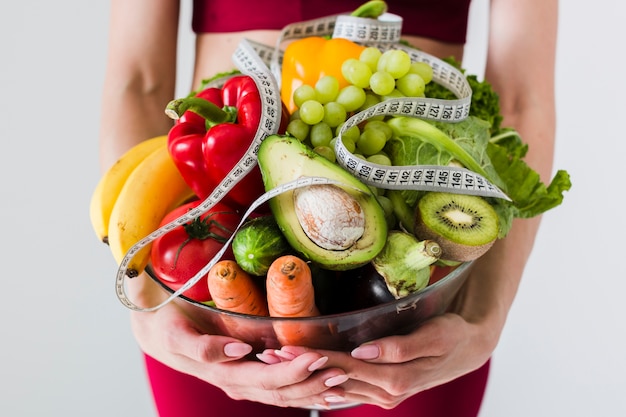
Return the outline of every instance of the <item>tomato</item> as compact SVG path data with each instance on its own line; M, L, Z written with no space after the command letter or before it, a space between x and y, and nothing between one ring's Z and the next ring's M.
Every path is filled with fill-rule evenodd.
M165 234L154 240L151 251L151 260L154 273L158 279L171 289L176 290L181 287L215 257L236 229L241 219L241 215L234 209L223 203L219 202L206 213L189 223L177 227ZM204 302L211 300L205 275L193 286L182 294L196 301ZM202 202L198 200L183 205L168 213L161 222L161 226L173 221ZM230 247L224 254L221 259L235 259Z

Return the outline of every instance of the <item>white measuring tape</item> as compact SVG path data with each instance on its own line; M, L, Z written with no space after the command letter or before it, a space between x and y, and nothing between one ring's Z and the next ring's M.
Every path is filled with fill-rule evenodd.
M456 95L457 100L444 100L428 98L401 98L384 101L349 118L341 129L340 135L349 128L375 116L384 115L399 115L451 122L459 122L468 116L472 91L463 74L457 69L433 56L403 45L399 43L402 18L389 14L378 20L339 15L292 24L285 27L275 47L271 47L248 40L243 40L233 55L233 61L242 74L252 76L259 91L263 108L258 129L250 146L243 157L216 188L212 194L199 205L177 219L153 232L131 247L120 263L116 277L116 293L120 301L129 309L146 312L155 311L173 300L197 283L222 257L234 237L234 233L214 258L194 276L157 306L141 307L132 302L126 292L125 283L129 263L137 252L159 237L207 212L246 175L256 166L258 149L263 139L278 132L282 111L280 92L280 63L282 59L280 44L285 40L332 34L336 37L343 37L384 50L392 48L404 49L414 61L427 62L433 69L433 81L443 85ZM366 184L388 189L407 189L455 192L509 199L504 193L482 176L463 168L436 166L423 166L391 167L374 164L356 157L344 147L341 140L337 140L336 151L338 163ZM277 195L297 188L318 184L338 184L333 179L313 177L303 177L269 191L254 202L244 215L237 230L259 206Z
M251 145L241 159L216 188L202 203L182 216L158 229L132 246L121 261L116 276L116 292L119 299L124 305L130 309L138 311L153 311L170 302L200 280L224 253L230 241L216 257L196 275L188 280L186 284L157 306L145 308L137 305L130 300L126 293L125 281L127 274L128 265L136 253L156 239L175 228L191 221L205 213L223 198L225 194L256 166L257 162L256 156L260 143L265 137L277 133L279 128L282 114L282 104L277 83L265 63L259 56L250 42L243 40L238 47L233 56L233 60L241 72L253 78L261 96L262 104L262 112L258 128ZM257 207L274 195L267 193L265 199L261 198L259 202L248 210L244 219Z
M402 166L390 166L375 164L357 157L348 151L341 139L342 134L351 127L355 126L372 117L383 115L393 115L421 117L424 110L418 100L410 98L399 98L384 101L361 112L356 114L347 120L341 128L335 144L335 152L338 163L366 184L385 189L434 191L478 195L485 197L492 197L510 200L508 196L484 177L470 170L461 167L430 165Z

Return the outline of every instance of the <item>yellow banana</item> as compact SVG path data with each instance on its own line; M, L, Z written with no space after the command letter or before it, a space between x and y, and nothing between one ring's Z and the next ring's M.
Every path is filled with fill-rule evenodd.
M115 259L119 264L130 248L140 240L156 230L165 215L169 212L194 196L193 192L183 179L169 154L167 147L160 147L144 159L130 174L117 198L110 217L108 233L108 243ZM142 272L149 261L151 244L148 244L135 254L128 265L126 274L131 277L135 276Z
M167 146L167 136L160 136L139 143L123 154L115 164L108 169L100 179L91 196L89 213L92 226L99 240L108 243L108 232L110 216L118 196L124 184L129 176L138 165L151 153L159 148L163 148Z

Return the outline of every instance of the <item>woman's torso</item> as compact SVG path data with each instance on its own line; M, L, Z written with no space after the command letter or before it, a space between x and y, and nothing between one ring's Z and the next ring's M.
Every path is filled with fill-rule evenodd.
M250 2L245 0L222 0L218 1L194 0L194 10L192 26L197 35L194 87L204 78L233 68L231 57L234 50L243 38L253 39L268 45L274 45L281 29L287 24L339 13L348 13L362 4L365 0L271 0ZM413 45L429 53L440 57L453 56L461 60L466 35L469 0L387 0L389 12L403 16L402 37Z

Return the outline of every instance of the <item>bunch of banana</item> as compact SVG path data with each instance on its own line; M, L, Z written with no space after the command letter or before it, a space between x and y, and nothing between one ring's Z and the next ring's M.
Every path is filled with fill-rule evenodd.
M193 197L194 193L184 181L167 150L167 136L160 136L140 143L125 153L101 178L94 191L90 203L90 219L98 239L108 244L116 261L120 263L130 248L140 240L157 229L164 216L171 210ZM149 260L150 254L150 244L138 251L129 264L127 270L128 276L135 276L143 271Z

